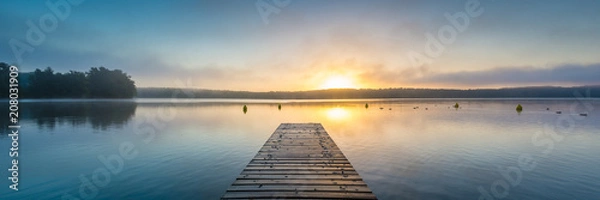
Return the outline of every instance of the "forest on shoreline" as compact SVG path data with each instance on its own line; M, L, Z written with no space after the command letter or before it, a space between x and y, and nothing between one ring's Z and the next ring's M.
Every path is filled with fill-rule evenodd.
M135 83L130 76L118 69L112 70L102 67L93 67L86 72L81 72L72 70L66 73L56 73L52 68L48 67L42 70L37 68L34 72L19 73L19 98L44 99L75 98L132 98L136 96L136 90ZM0 81L6 84L0 84L0 95L4 98L8 97L9 64L4 63L0 63Z

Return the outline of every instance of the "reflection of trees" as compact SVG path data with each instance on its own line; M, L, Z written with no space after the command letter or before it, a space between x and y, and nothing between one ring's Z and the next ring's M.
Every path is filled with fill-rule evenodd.
M78 126L90 124L93 129L104 130L110 126L121 127L129 121L133 116L137 106L135 102L42 102L36 102L34 103L24 103L20 104L20 120L32 120L37 124L38 128L47 128L52 129L58 125L64 124L68 124L72 126ZM8 120L7 116L2 117L3 128L7 126Z
M129 102L125 103L121 102L122 103L117 103L101 104L94 106L89 106L89 112L94 114L88 115L88 121L94 129L105 129L110 126L115 125L120 127L128 122L135 113L136 108L137 104L134 102Z
M4 113L0 115L0 135L10 134L8 127L9 123L9 111L8 106L2 106L1 108L0 106L1 111L0 113ZM2 105L8 105L8 103L7 101L0 101L1 102L4 104ZM7 114L4 114L5 113Z

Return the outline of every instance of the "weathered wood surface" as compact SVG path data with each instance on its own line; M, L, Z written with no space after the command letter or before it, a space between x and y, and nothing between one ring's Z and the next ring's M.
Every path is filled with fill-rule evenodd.
M376 199L376 197L324 129L320 123L284 123L279 126L246 167L227 190L221 199Z

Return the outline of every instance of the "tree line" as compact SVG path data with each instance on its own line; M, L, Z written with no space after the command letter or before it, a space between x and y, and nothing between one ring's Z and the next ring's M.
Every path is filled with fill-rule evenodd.
M64 73L55 72L52 68L48 67L42 70L38 68L33 72L19 74L19 92L20 98L133 98L136 94L136 90L135 83L128 74L118 69L112 70L102 67L92 67L88 72L71 71ZM1 98L7 98L8 92L8 72L10 65L4 63L0 63L0 91Z
M302 91L282 91L260 92L239 91L217 90L193 89L163 88L138 88L138 98L235 98L258 99L349 99L372 98L573 98L578 96L600 98L600 86L579 86L577 87L526 87L512 88L490 89L472 89L468 90L452 89L429 89L407 88L369 89L337 89Z

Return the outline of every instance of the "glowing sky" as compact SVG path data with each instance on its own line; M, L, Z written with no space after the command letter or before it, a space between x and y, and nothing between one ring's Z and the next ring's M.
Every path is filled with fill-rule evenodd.
M0 0L0 42L0 61L18 64L24 72L49 66L60 72L75 70L84 71L92 67L102 66L121 69L131 75L138 87L192 87L196 88L261 91L278 90L307 90L334 87L356 87L378 88L403 87L480 88L514 86L547 85L563 86L600 84L600 1L594 0L585 1L471 0L337 1L293 0L267 17L268 25L262 18L254 0L222 1L150 1L88 0L72 7L70 15L59 21L56 29L47 34L42 43L22 55L22 62L18 63L9 41L13 39L27 42L28 19L38 26L41 17L51 12L45 1ZM462 31L456 30L453 40L442 45L444 51L427 54L428 32L439 40L439 31L454 24L445 16L466 13L468 8L477 8L478 16L469 16L469 24ZM426 62L411 62L411 52L427 56ZM269 6L277 6L270 0L264 0ZM65 0L50 0L46 2L60 2Z

